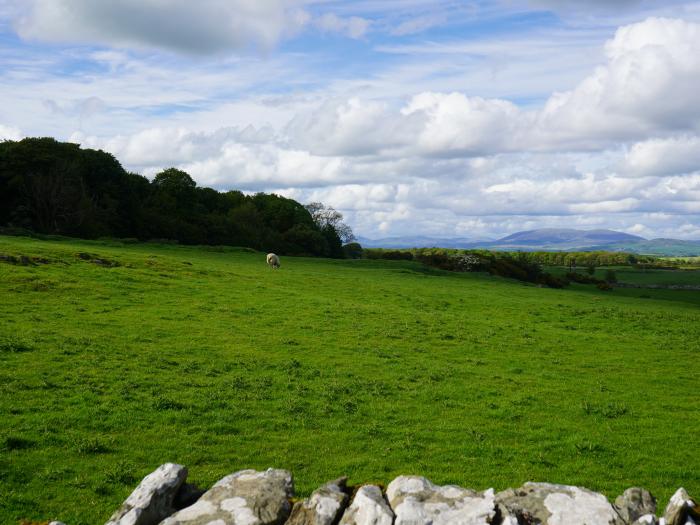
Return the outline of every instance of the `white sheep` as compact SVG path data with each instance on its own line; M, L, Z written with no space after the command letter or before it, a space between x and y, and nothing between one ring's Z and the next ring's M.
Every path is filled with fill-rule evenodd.
M278 269L280 266L280 261L279 256L273 253L268 253L266 259L269 266L274 269Z

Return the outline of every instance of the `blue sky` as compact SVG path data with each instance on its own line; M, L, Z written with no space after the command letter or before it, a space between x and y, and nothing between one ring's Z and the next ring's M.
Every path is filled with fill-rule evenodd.
M253 0L112 0L0 0L0 139L48 135L113 152L127 168L151 176L169 165L186 169L200 185L280 193L305 202L319 200L342 211L357 234L370 237L416 234L488 238L537 227L614 228L649 237L668 236L700 239L700 108L696 93L700 80L700 2L504 0L491 2L406 0L355 1Z

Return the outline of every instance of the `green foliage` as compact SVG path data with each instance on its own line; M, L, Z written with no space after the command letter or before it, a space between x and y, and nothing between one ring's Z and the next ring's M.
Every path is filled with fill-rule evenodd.
M361 259L363 256L363 248L359 243L355 242L351 242L343 246L344 257L350 259Z
M403 260L416 260L427 266L443 270L459 272L488 272L493 275L543 285L554 288L562 288L567 285L567 281L556 277L543 271L541 265L522 253L493 252L485 250L464 250L433 248L417 248L419 249L401 250L369 249L364 252L366 257L372 259Z
M351 483L388 482L399 474L420 473L438 483L499 490L534 479L588 486L613 498L629 486L644 485L662 502L682 485L692 494L700 494L700 455L689 453L689 424L700 417L696 367L700 335L700 294L695 291L658 290L616 289L613 294L575 283L563 290L529 286L477 272L443 272L414 261L285 258L283 271L270 272L263 253L231 248L0 237L0 253L50 261L35 265L0 264L0 339L9 351L0 351L0 524L60 519L67 523L104 523L145 475L166 461L188 465L191 481L204 488L237 469L277 467L292 469L298 494L304 496L328 480L347 473ZM654 270L615 269L621 282L634 274L651 281ZM655 271L662 276L698 279L699 272ZM120 263L110 268L93 263L95 258ZM33 288L37 282L55 283L48 291Z
M608 283L616 283L617 281L617 277L615 271L611 269L607 269L605 275L605 281Z
M105 237L167 240L190 244L215 244L236 245L285 254L343 257L341 238L352 236L352 232L342 222L342 215L329 208L334 214L328 215L323 223L318 223L305 207L296 201L275 195L259 194L248 196L238 191L221 193L209 188L199 188L189 174L176 168L169 168L157 174L151 182L139 175L126 172L114 157L106 152L80 148L77 144L62 143L50 138L29 138L17 142L7 141L0 143L0 225L5 233L60 235L93 239Z
M590 275L586 275L576 272L568 272L565 276L567 280L581 284L590 284L597 285L605 282Z

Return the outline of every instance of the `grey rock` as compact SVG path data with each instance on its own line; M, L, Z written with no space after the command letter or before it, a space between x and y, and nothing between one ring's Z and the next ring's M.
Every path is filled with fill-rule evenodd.
M631 524L634 525L659 525L659 520L655 514L646 514L639 517Z
M308 499L295 503L290 516L285 525L332 525L338 522L341 515L345 509L349 498L347 492L347 478L344 477L326 484L315 491L312 494Z
M616 510L625 521L631 523L635 521L639 518L645 515L655 515L656 511L656 500L650 492L642 488L636 487L626 489L623 494L617 497L614 504Z
M293 483L291 474L286 470L269 469L263 472L252 470L245 470L232 474L221 479L192 505L177 512L163 521L161 525L278 525L284 523L292 509L289 500L293 495Z
M672 496L665 510L664 515L665 525L681 525L694 524L700 517L700 511L685 489L681 487Z
M380 488L374 485L364 485L357 490L351 504L345 512L340 520L339 525L392 525L395 516L383 496Z
M455 486L437 486L424 477L414 476L400 476L391 482L387 489L387 498L396 516L395 525L488 525L494 520L496 513L493 489L481 493Z
M49 522L49 525L65 525L65 523L58 521L53 521Z
M495 500L503 517L511 523L517 523L522 525L534 523L544 525L624 525L625 521L621 518L605 496L580 487L543 483L533 483L529 482L517 489L508 489L497 494Z
M153 472L145 477L138 486L111 517L106 525L155 525L175 511L173 502L177 493L187 476L187 470L184 466L171 463L167 463L160 466Z

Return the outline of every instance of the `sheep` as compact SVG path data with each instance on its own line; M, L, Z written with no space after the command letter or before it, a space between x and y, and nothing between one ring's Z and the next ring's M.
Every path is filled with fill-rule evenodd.
M276 254L272 253L268 253L266 259L267 263L270 267L274 269L278 269L280 266L280 260L279 258Z

